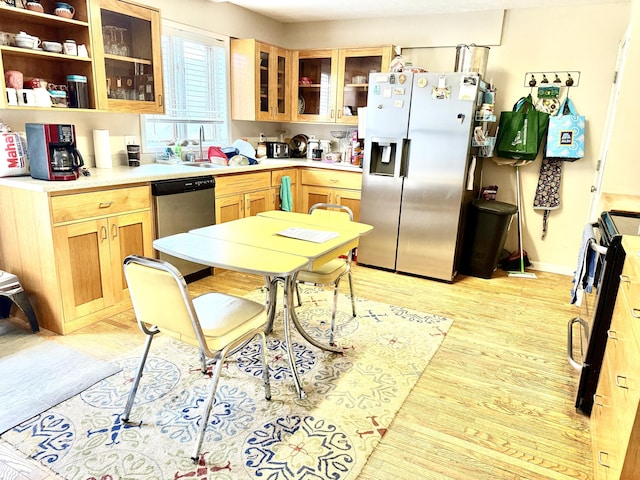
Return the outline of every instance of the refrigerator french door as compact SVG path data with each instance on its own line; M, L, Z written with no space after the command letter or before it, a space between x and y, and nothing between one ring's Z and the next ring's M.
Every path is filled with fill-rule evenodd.
M470 154L475 112L482 101L481 81L477 74L459 73L386 73L372 74L369 83L360 221L374 225L374 230L361 240L358 252L358 263L452 282L457 272L467 205L478 194L480 161Z

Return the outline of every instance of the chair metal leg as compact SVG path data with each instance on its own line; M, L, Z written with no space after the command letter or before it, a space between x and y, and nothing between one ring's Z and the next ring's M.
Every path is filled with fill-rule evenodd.
M261 353L263 368L263 379L265 390L265 400L271 400L271 396L270 379L268 363L267 356L267 350L266 337L264 332L259 332L261 347Z
M350 290L351 297L352 311L352 316L356 318L355 301L355 297L353 287L353 283L351 271L349 271L348 274L348 278Z
M153 334L148 334L146 339L143 353L140 359L137 371L136 376L133 383L126 406L121 418L123 422L128 422L130 413L132 408L142 375L142 374L150 348L153 337L155 333Z
M223 364L226 357L226 349L222 353L220 359L217 361L211 381L209 393L205 409L202 415L201 424L198 435L194 454L191 458L195 464L198 460L200 451L204 438L205 431L207 426L215 395Z
M203 350L200 350L201 371L204 374L206 374L207 370L207 359L205 354Z
M299 288L299 284L297 281L295 284L295 292L297 299L297 306L299 307L302 305L301 300Z
M329 343L331 346L335 346L335 319L337 311L338 297L338 292L339 288L340 278L337 278L334 284L333 301L330 330L330 336Z

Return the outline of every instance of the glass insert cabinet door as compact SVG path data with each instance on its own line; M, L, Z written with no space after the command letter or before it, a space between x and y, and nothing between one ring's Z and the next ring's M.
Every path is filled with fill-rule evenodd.
M293 106L296 119L310 121L325 121L336 122L336 89L337 51L327 50L318 50L316 51L301 51L294 53L294 63L296 71L296 75L293 80L297 83L297 105Z
M100 4L100 24L95 26L101 34L104 63L104 83L101 98L106 100L106 106L102 105L104 109L122 111L133 111L141 113L160 113L164 110L163 101L160 43L159 10L111 0L103 0Z
M298 101L297 110L294 104L293 120L304 121L330 122L357 125L358 108L367 106L368 80L370 73L388 71L392 50L392 46L375 47L329 50L310 50L294 52L294 101Z
M337 121L346 124L358 124L358 108L366 107L367 103L369 75L374 72L388 71L392 51L391 47L348 49L340 50L339 61L339 68L337 114Z
M288 87L288 83L291 55L287 50L265 44L259 44L259 72L258 119L269 120L288 120L290 117L290 95Z

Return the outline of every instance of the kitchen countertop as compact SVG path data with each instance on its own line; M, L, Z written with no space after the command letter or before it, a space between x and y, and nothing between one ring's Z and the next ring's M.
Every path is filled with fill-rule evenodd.
M57 192L62 191L104 187L148 182L160 180L211 175L216 176L237 173L246 173L271 170L288 167L311 167L345 171L362 172L361 168L349 164L335 163L329 163L304 159L264 159L257 165L233 167L222 166L217 168L206 168L193 166L161 164L143 164L139 167L117 166L107 169L88 168L91 176L83 176L73 181L53 181L37 180L27 176L17 177L6 177L0 178L0 186L6 186L42 192Z

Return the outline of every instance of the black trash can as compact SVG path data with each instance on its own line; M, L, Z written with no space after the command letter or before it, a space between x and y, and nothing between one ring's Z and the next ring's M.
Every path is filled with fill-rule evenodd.
M517 206L499 201L475 200L470 206L468 213L461 262L461 273L478 277L490 279L496 267L499 256L503 249L512 216L517 212Z

